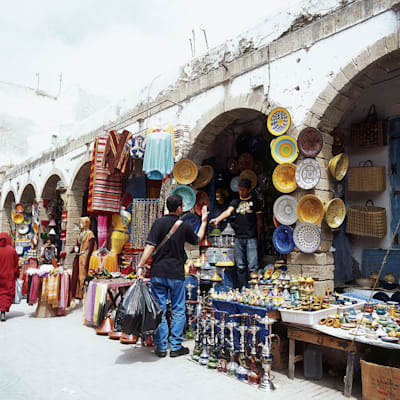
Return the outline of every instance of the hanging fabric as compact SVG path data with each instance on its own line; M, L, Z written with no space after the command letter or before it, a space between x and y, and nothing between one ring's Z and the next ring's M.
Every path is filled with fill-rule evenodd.
M146 145L146 139L145 135L137 134L130 139L128 143L128 147L132 158L137 159L143 159L144 157Z
M129 146L128 144L132 139L132 133L127 130L123 130L123 132L119 134L117 131L110 131L107 137L103 156L102 161L102 167L108 170L109 175L119 172L123 174L125 173L130 156Z

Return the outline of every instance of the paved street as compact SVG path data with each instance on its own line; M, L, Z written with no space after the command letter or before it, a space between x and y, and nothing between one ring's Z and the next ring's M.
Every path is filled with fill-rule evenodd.
M1 345L0 366L0 400L45 400L88 399L105 400L122 398L143 399L245 399L251 395L251 399L303 399L307 397L314 399L339 399L344 398L339 391L322 386L321 382L313 382L302 379L288 380L286 375L274 372L274 381L278 390L272 393L265 393L231 378L201 367L182 357L158 359L150 348L134 348L95 334L93 329L82 324L82 309L75 310L65 317L43 319L32 317L34 308L27 305L24 299L21 305L13 305L6 322L0 324L0 341Z

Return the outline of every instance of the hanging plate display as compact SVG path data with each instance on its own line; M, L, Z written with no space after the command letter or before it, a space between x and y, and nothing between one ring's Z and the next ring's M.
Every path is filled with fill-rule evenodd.
M328 168L331 174L337 181L341 181L345 176L347 173L348 168L349 164L349 159L348 154L344 153L340 153L332 158L329 162L328 164Z
M232 192L238 192L238 186L239 180L239 176L236 176L232 178L230 182L230 188Z
M23 213L24 211L24 205L21 203L17 203L16 205L15 203L14 210L17 213Z
M14 223L17 224L22 224L24 220L24 215L20 213L15 213L12 218Z
M296 246L301 252L306 253L313 253L319 249L321 242L321 233L319 229L313 224L304 222L298 224L294 230L293 237L294 242Z
M247 152L240 155L238 159L238 165L239 171L243 171L247 169L248 169L252 170L254 167L254 158L251 154Z
M182 159L176 163L173 170L173 175L176 181L181 184L190 184L195 181L198 175L198 168L194 162L188 159Z
M336 155L343 152L344 148L344 135L342 132L338 131L334 131L329 134L333 137L332 154L335 155Z
M339 198L343 197L345 189L344 183L342 182L335 181L333 184L333 191L335 198Z
M344 221L346 214L346 208L344 202L340 198L336 198L331 200L326 204L325 209L325 219L327 224L330 228L335 229L341 226Z
M320 179L321 175L321 170L318 162L314 159L310 158L306 158L298 164L296 169L295 178L298 186L303 189L308 190L314 188L318 183Z
M289 163L284 163L277 166L274 170L272 177L273 184L275 188L279 191L283 193L290 193L297 189L297 185L295 177L296 169L296 165Z
M23 235L29 232L29 226L27 225L21 224L23 225L19 225L18 229L17 229L20 234Z
M190 187L182 185L180 185L173 190L171 194L176 194L181 196L183 200L183 212L189 211L195 204L196 200L196 196L194 192Z
M280 225L282 226L277 227L273 233L272 241L275 248L279 253L283 254L287 254L291 252L294 248L293 234L293 230L290 226L284 225Z
M300 222L308 222L317 225L321 222L324 216L324 207L322 202L317 196L309 194L311 195L306 195L300 198L297 205L297 215Z
M285 163L289 163L293 162L297 159L299 151L297 145L297 140L287 135L283 135L275 139L273 144L271 148L271 154L273 158L276 162L280 164Z
M25 215L23 223L26 225L32 224L30 223L32 222L30 217L26 216Z
M322 148L323 144L323 139L321 134L319 130L311 127L307 127L301 131L298 137L297 141L300 153L306 157L314 158L318 155Z
M287 132L290 126L291 122L291 118L289 112L284 108L274 108L269 114L267 120L267 128L269 132L273 135L278 136L282 135Z
M279 223L283 225L290 225L294 224L297 220L297 202L295 198L289 195L283 195L278 198L274 203L273 208L273 212L274 216Z
M202 188L208 185L212 178L214 174L214 170L212 166L208 165L205 165L199 168L197 178L193 183L193 186L197 189Z

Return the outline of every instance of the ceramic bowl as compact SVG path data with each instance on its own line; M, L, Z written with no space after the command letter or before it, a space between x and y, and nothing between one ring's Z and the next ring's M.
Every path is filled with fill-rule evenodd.
M273 135L278 136L285 134L288 130L290 126L291 122L291 118L289 112L284 108L274 108L269 114L267 120L267 128L269 132Z
M181 196L183 200L183 212L190 211L188 210L192 209L195 204L196 200L196 196L194 192L190 187L182 185L178 186L174 189L173 190L171 194L176 194Z
M341 226L344 221L346 214L346 208L344 202L339 198L334 198L329 201L325 206L325 219L327 224L330 228L335 229Z
M289 195L280 196L274 203L273 210L274 216L279 223L283 225L290 225L294 224L297 220L297 202L295 198Z
M311 127L307 127L301 131L297 139L297 141L300 153L305 157L314 158L318 155L322 148L323 144L323 139L321 134L319 130L315 128Z
M297 189L297 185L295 177L296 171L296 166L291 163L284 163L277 166L274 170L272 177L273 184L275 188L279 191L283 193L290 193Z
M328 168L333 178L334 177L337 181L341 181L344 178L347 173L348 168L349 164L349 158L347 154L345 153L340 153L332 158L329 162L328 164Z
M293 239L296 246L301 252L308 253L313 253L319 249L321 242L321 231L313 224L304 222L297 224L293 234Z
M299 153L296 139L292 138L293 137L287 135L283 135L275 139L272 145L271 150L271 154L273 159L279 164L286 163L290 163L294 162L297 158Z
M279 253L283 254L287 254L291 252L294 248L293 234L293 230L290 226L282 225L275 229L273 233L272 241L275 248Z
M301 197L297 205L297 215L300 222L308 222L316 225L320 224L324 216L324 207L322 202L317 196L313 195L306 195Z
M180 184L189 184L193 183L196 179L198 175L198 169L195 163L188 159L182 159L176 163L173 170L173 175L176 181Z

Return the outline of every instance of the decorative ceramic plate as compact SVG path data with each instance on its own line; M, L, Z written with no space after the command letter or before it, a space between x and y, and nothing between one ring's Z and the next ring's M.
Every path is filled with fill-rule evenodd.
M323 145L323 139L321 134L319 130L311 127L307 127L301 131L298 137L297 141L300 153L306 157L313 158L317 156L321 150Z
M324 216L324 207L322 202L317 196L313 195L306 195L301 197L297 205L297 215L300 222L308 222L317 225L321 222Z
M346 207L342 199L338 198L334 198L327 203L325 207L325 218L327 225L331 228L335 229L341 226L344 221L346 214Z
M293 234L293 230L290 226L282 225L275 229L273 233L272 241L275 248L279 253L283 254L287 254L291 252L294 248Z
M289 195L280 196L274 203L273 210L274 216L280 224L286 225L290 225L294 224L297 220L297 211L296 213L297 206L297 202L295 198Z
M195 181L198 175L198 168L194 162L188 159L182 159L176 163L173 170L173 175L176 181L181 184L190 184Z
M340 153L332 158L329 162L328 164L328 168L331 174L337 181L341 181L345 176L347 172L349 164L349 159L348 154L344 153Z
M239 176L236 176L232 178L230 182L230 188L232 192L238 192L238 186L239 180Z
M272 273L271 278L273 280L274 280L278 279L280 275L280 271L276 271Z
M257 183L257 177L254 171L248 169L243 171L242 171L240 175L239 176L239 180L243 179L247 179L250 180L251 184L251 190L252 190L256 187Z
M31 224L31 222L32 222L30 217L26 216L25 215L23 223L27 225Z
M180 185L173 190L171 194L177 194L181 196L183 200L183 212L189 211L195 204L196 200L196 196L194 192L190 187L182 185Z
M276 108L271 111L268 116L267 121L267 128L270 133L276 136L282 135L290 128L291 118L289 112L284 108Z
M336 198L340 198L343 197L345 189L345 186L343 182L339 182L335 181L333 185L333 191L334 195Z
M276 162L280 164L285 163L289 163L293 162L297 159L299 151L297 145L297 140L287 135L283 135L278 138L276 138L271 148L271 154L273 158Z
M29 227L28 225L22 224L23 225L19 225L18 230L18 232L22 235L23 235L29 232Z
M233 174L231 175L236 175L238 172L238 162L234 158L230 158L227 160L227 164L226 167L229 173Z
M344 135L342 132L336 131L334 131L329 134L333 137L332 154L335 155L336 155L344 151Z
M13 216L13 221L15 224L19 224L23 223L24 219L24 215L20 213L15 213Z
M306 158L298 164L296 169L295 178L298 186L303 189L308 190L314 188L318 183L320 179L321 175L321 169L318 162L311 158Z
M305 223L299 223L294 230L293 239L296 246L301 252L308 253L314 253L320 247L321 241L321 233L319 229L313 224L304 222Z
M17 213L22 213L24 210L24 205L21 203L17 203L16 205L15 203L14 210Z
M202 188L208 185L212 178L214 174L214 170L212 166L208 165L204 165L198 170L198 174L196 179L193 183L193 186L197 189Z
M284 163L277 166L274 170L272 177L273 184L275 188L279 191L283 193L290 193L297 189L297 185L295 177L296 171L296 165L289 163Z
M240 155L238 159L238 165L239 171L243 171L247 169L248 169L252 170L254 167L254 158L251 154L247 152Z

